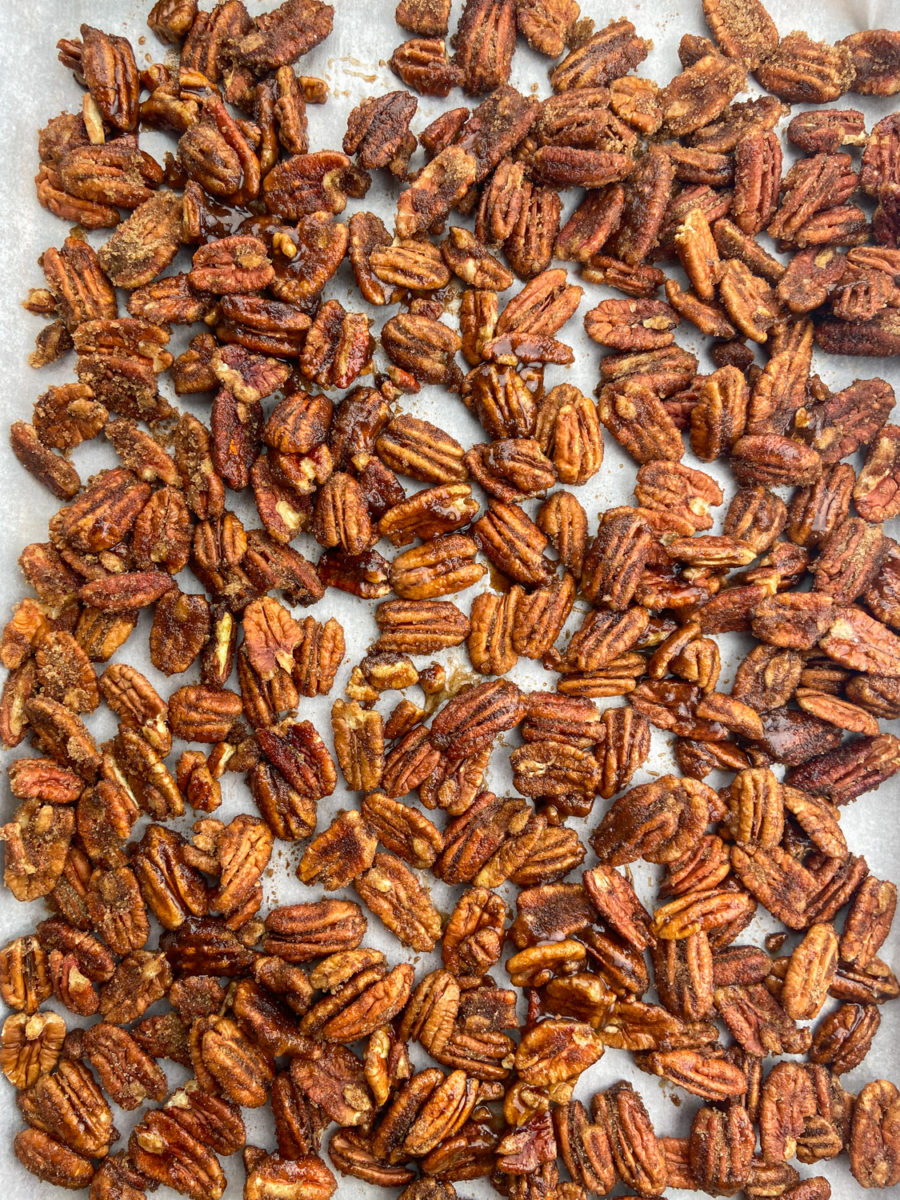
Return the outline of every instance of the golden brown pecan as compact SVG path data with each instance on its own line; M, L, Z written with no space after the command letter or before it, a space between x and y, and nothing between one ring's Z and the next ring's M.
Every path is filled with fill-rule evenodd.
M776 297L766 281L753 273L744 263L737 259L726 259L722 267L719 283L719 296L729 317L739 331L752 340L760 343L766 341L768 333L778 314Z
M854 1106L849 1145L850 1166L854 1177L863 1187L893 1187L900 1179L900 1158L896 1131L897 1119L900 1112L900 1095L894 1085L884 1080L877 1080L866 1085L858 1096Z
M74 831L74 814L71 809L52 804L44 804L37 798L27 800L16 810L12 821L0 828L0 837L6 844L4 882L18 900L29 900L47 894L53 890L63 871L70 840Z
M379 606L376 612L376 621L381 632L375 648L384 651L397 651L412 654L429 654L447 646L458 645L465 641L470 631L469 619L450 601L390 601Z
M424 95L447 96L454 86L458 86L462 80L462 73L456 65L449 62L446 55L446 46L442 37L417 37L403 43L395 49L389 61L390 68L405 84Z
M412 32L428 36L438 36L446 34L449 20L449 4L444 0L400 0L395 10L395 19L400 26Z
M60 500L70 500L77 495L81 485L77 471L67 460L42 444L34 427L26 422L16 421L10 428L10 448L22 464L36 480L45 486Z
M751 1120L743 1106L735 1104L725 1112L706 1105L698 1111L692 1123L689 1147L690 1171L697 1185L720 1194L732 1194L746 1185L751 1171L755 1141L755 1133Z
M725 58L717 54L707 54L688 67L662 90L659 99L665 128L673 135L679 137L696 131L719 117L737 92L743 88L746 78L746 68L742 62Z
M541 449L552 461L562 484L583 484L599 471L604 455L604 450L596 408L578 389L563 383L550 390L541 400L534 433Z
M133 1130L129 1142L129 1159L143 1176L173 1187L196 1200L206 1197L218 1200L224 1192L226 1180L216 1154L232 1154L244 1144L245 1136L243 1121L236 1107L228 1101L202 1092L192 1080L185 1088L174 1093L163 1108L149 1111Z
M873 960L890 929L896 907L897 890L894 884L868 876L852 901L840 940L841 959L863 969Z
M413 866L420 868L430 867L443 847L443 837L432 823L414 809L388 797L383 792L374 791L363 800L362 813L366 823L385 847Z
M555 91L562 92L575 88L602 86L627 74L647 56L649 45L644 39L637 37L634 25L628 20L620 19L611 23L577 47L555 67L551 75L551 85Z
M606 187L590 190L583 201L560 230L555 248L555 257L588 264L599 253L613 232L621 216L624 204L624 192L621 184L615 183Z
M715 794L705 785L693 780L664 776L659 782L634 788L615 802L592 837L592 843L600 858L613 865L623 864L643 855L650 861L669 862L680 857L706 826L716 805Z
M94 1176L94 1167L89 1158L78 1153L41 1130L30 1128L17 1132L13 1142L13 1150L20 1164L28 1171L44 1182L58 1186L84 1188L90 1184Z
M476 984L499 960L502 948L506 909L500 897L481 886L474 886L465 890L449 918L442 941L442 958L447 969L465 987Z
M417 1040L431 1053L441 1051L450 1037L459 1006L460 988L449 971L437 970L424 977L413 993L403 1015L399 1030L400 1036L405 1040Z
M706 890L686 893L655 911L651 930L658 936L664 938L684 938L700 931L709 933L755 912L756 902L747 894L725 888L714 888Z
M745 6L738 4L733 0L704 0L703 7L706 21L721 51L728 56L742 59L750 70L754 70L776 50L779 41L777 28L760 0L754 0Z
M660 400L648 386L635 380L627 380L620 383L604 386L600 394L598 411L601 422L635 460L644 463L657 459L676 461L681 458L684 448L681 436L672 418Z
M52 1071L58 1061L65 1036L65 1023L57 1014L50 1012L30 1015L24 1012L13 1014L5 1019L0 1037L0 1069L17 1090L34 1086L39 1077Z
M816 1016L824 1003L836 969L838 954L838 938L832 926L817 922L809 927L802 942L795 948L789 960L780 995L780 1001L786 1013L794 1019L808 1020Z
M503 680L490 681L467 688L460 692L443 707L432 722L431 741L441 751L456 760L471 756L492 742L501 733L520 723L526 712L521 694L515 685Z
M455 64L462 72L462 86L468 94L477 95L492 91L508 81L516 33L516 0L503 0L498 4L487 3L483 0L467 0L460 18L456 39Z
M441 920L427 893L417 879L401 860L390 854L380 853L375 856L373 866L354 881L354 887L367 905L403 943L421 951L433 949L440 936Z
M900 509L900 489L897 485L900 437L895 426L885 425L869 446L866 460L853 489L853 499L858 511L867 520L876 521L891 520Z
M559 230L561 204L558 193L549 187L535 187L523 199L521 208L511 232L504 243L504 252L515 272L522 278L529 279L548 269Z
M94 1157L104 1156L115 1133L112 1123L112 1113L101 1091L88 1069L71 1058L63 1057L55 1074L42 1076L32 1087L18 1094L17 1103L24 1118L32 1127L58 1139L76 1153Z
M809 1055L811 1061L828 1065L834 1074L843 1074L861 1063L869 1051L874 1036L880 1023L880 1016L876 1006L853 1003L845 1003L825 1017L816 1029Z
M101 260L88 244L70 237L66 239L61 250L48 248L41 257L40 262L58 313L71 334L83 321L97 319L115 319L118 315L116 299Z
M39 1007L53 992L48 970L47 955L36 937L29 935L9 941L0 953L0 994L8 1006L29 1016L37 1011Z
M472 665L479 673L487 675L504 675L515 665L518 656L512 645L512 640L518 595L515 591L502 595L487 592L475 597L471 611L471 631L467 640L467 648Z
M731 447L731 461L736 478L742 486L779 486L783 484L807 485L815 482L822 472L822 460L814 450L790 438L774 434L743 435Z
M851 86L853 78L852 56L848 47L842 45L834 46L811 40L806 33L795 31L783 37L771 56L757 67L755 73L758 80L765 89L788 103L826 103L837 99Z
M551 1086L577 1077L602 1056L603 1046L600 1037L590 1026L583 1023L550 1018L539 1022L524 1034L516 1051L515 1065L520 1079L532 1086Z
M126 1031L102 1021L85 1032L83 1040L84 1056L97 1073L105 1090L118 1105L127 1111L139 1107L148 1097L161 1102L168 1091L165 1077L159 1066L143 1051Z
M312 1200L327 1200L337 1188L337 1183L331 1171L321 1159L314 1155L305 1155L296 1159L283 1157L279 1154L263 1154L249 1166L244 1188L248 1200L265 1200L281 1191L292 1191L297 1195L302 1195Z
M301 963L330 954L355 948L361 943L366 927L366 919L359 906L352 901L324 900L318 902L280 907L272 910L265 920L264 952L277 955L290 963Z
M678 325L678 316L666 303L654 300L605 300L585 315L585 329L590 337L602 345L619 350L652 350L672 344L674 337L672 330Z
M680 1047L670 1050L654 1050L642 1055L638 1061L641 1068L670 1081L690 1092L710 1101L721 1101L743 1095L747 1087L747 1078L741 1067L714 1050ZM746 1125L750 1123L747 1116Z
M203 916L207 910L207 897L206 886L199 872L189 865L185 857L185 842L179 835L161 825L149 825L139 845L133 861L135 873L144 899L165 929L176 929L191 916Z
M99 251L98 259L110 281L117 287L138 288L151 283L174 259L183 239L182 198L177 194L165 189L152 196L136 209ZM202 306L204 316L211 305L208 298L198 295L193 300L194 305ZM154 319L150 311L136 312L130 307L134 315ZM92 314L98 316L116 316L114 312Z
M190 30L197 15L197 7L196 0L157 0L148 17L148 24L155 34L164 42L172 44L179 44Z
M463 590L479 580L485 572L485 568L474 560L478 549L472 539L461 534L446 534L408 550L397 556L391 565L390 577L393 590L404 600L426 600Z
M298 876L305 884L319 883L327 890L345 886L364 870L371 866L376 851L377 841L357 812L341 810L328 828L309 844L297 869Z
M163 170L149 154L138 149L136 137L132 134L126 134L105 144L79 147L68 150L59 161L59 178L64 191L79 200L103 207L110 205L131 209L135 209L152 196L152 192L163 180Z
M665 1188L668 1173L665 1159L643 1103L630 1084L620 1083L606 1091L595 1094L590 1105L593 1121L602 1128L608 1140L617 1174L627 1185L644 1194L659 1193Z
M33 423L39 438L44 445L67 451L97 435L105 425L108 415L103 405L93 399L92 389L83 384L73 383L48 389L34 404Z
M543 828L543 822L535 823L530 805L522 799L501 800L488 792L483 792L446 828L444 849L435 867L435 873L447 882L467 882L474 879L478 885L490 886L488 880L498 873L503 877L528 856L534 839L532 835Z
M115 227L121 219L119 210L109 204L73 195L64 185L57 163L42 163L35 181L38 202L45 208L63 220L76 221L85 228L92 229Z
M734 176L734 198L732 204L733 220L745 234L756 235L768 225L777 207L782 165L781 143L776 133L770 130L753 130L742 136L735 149Z

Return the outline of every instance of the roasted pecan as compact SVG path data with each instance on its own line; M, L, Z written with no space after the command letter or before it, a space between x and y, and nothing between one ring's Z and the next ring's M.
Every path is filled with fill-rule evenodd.
M367 905L397 936L403 943L421 951L433 949L440 935L440 919L427 894L416 878L400 860L389 854L376 854L373 866L354 881L354 887Z
M806 33L795 31L785 36L767 59L756 68L756 77L764 88L788 103L826 103L837 99L851 86L853 78L852 56L848 47L842 45L834 46L811 40Z
M627 74L646 58L649 48L647 42L637 36L634 25L629 20L621 19L612 22L602 30L587 39L556 66L551 75L551 84L555 91L564 91L574 88L602 86Z

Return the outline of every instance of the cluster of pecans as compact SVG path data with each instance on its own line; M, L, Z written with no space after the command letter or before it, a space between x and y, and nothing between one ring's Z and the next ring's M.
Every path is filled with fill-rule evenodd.
M306 105L325 101L323 81L295 73L295 62L331 32L333 9L319 0L291 0L253 19L240 0L201 13L195 0L158 0L148 23L181 57L139 70L129 41L88 26L58 49L84 90L82 113L56 116L40 134L39 202L78 230L40 260L47 280L25 306L47 317L33 365L75 352L76 382L50 388L10 433L15 455L64 505L19 561L30 587L0 637L2 742L37 748L7 766L17 811L3 830L6 886L20 902L43 898L51 915L0 951L1 1070L18 1090L17 1158L39 1178L105 1200L140 1200L160 1183L196 1200L219 1200L227 1186L220 1158L244 1151L244 1200L329 1200L338 1173L403 1190L403 1200L453 1200L455 1183L485 1177L508 1200L577 1200L621 1186L645 1198L671 1190L828 1200L827 1179L797 1172L845 1152L862 1187L900 1183L900 1091L879 1079L850 1094L841 1078L864 1060L899 980L880 957L898 893L846 845L839 809L900 771L900 740L878 725L900 717L900 548L880 527L900 514L900 438L889 384L868 378L834 394L812 370L813 354L900 354L900 113L867 130L853 108L803 110L786 129L801 157L784 173L777 127L791 104L900 93L900 33L870 30L833 45L778 31L758 0L702 0L711 38L684 36L681 73L664 88L635 73L649 49L626 18L596 32L572 0L467 0L448 56L449 0L400 0L396 21L411 34L390 60L406 87L428 96L484 96L411 132L418 101L407 89L365 100L351 114L341 150L309 150ZM640 1068L701 1098L687 1137L660 1136L632 1085L615 1082L581 1103L574 1085L608 1048L630 1051ZM332 706L333 751L297 706L330 692L346 649L339 621L295 616L331 588L374 602L378 637ZM586 332L604 348L596 403L567 382L544 388L544 370L574 361L560 334L584 295L555 258L615 292L585 314ZM638 462L634 504L600 512L596 533L574 491L602 468L603 428ZM305 843L296 873L305 885L357 894L263 909L263 882L277 839ZM455 392L485 431L471 448L403 406L424 384ZM376 374L370 317L322 294L346 258L367 305L397 307L378 336L386 368ZM517 35L555 62L549 99L522 94L507 83ZM166 699L120 654L145 608L152 609L149 660L164 676L195 674ZM410 951L440 951L442 966L423 975L364 943L368 910ZM365 194L375 170L396 179L395 235L370 211L336 217ZM724 492L708 473L682 464L685 431L699 461L727 461L738 484L718 535L708 534ZM680 774L629 786L650 752L651 727L671 733ZM82 483L69 452L102 435L121 463ZM719 633L754 635L729 691L719 691ZM224 772L243 773L256 813L217 820ZM248 1145L241 1107L273 1111L277 1151ZM506 738L516 795L483 788L493 748ZM209 425L171 405L158 386L167 371L179 397L213 393ZM659 868L659 906L645 909L627 869L639 860ZM712 374L674 340L683 320L711 339ZM317 833L317 804L340 785L363 796ZM507 678L520 657L543 665L553 684L527 694ZM422 659L465 644L478 684ZM739 940L761 905L784 928L759 947ZM172 132L178 148L161 164L138 145L140 128ZM101 745L82 719L105 703L119 723ZM423 871L457 889L450 917L439 913ZM111 1106L143 1111L122 1150ZM206 326L176 358L166 349L174 326ZM451 599L490 572L492 583L464 611ZM171 1093L160 1059L188 1067L191 1081ZM248 529L228 503L250 495L260 525ZM290 544L303 534L322 548L315 564ZM769 95L737 102L749 71ZM590 852L568 820L593 816ZM561 190L585 189L563 224ZM96 252L81 230L114 230ZM190 806L198 817L183 835L171 826ZM383 694L417 688L387 714ZM439 1064L415 1069L410 1042ZM657 265L680 262L687 288ZM187 247L190 269L165 274ZM204 590L181 591L187 568ZM515 885L514 920L501 890Z

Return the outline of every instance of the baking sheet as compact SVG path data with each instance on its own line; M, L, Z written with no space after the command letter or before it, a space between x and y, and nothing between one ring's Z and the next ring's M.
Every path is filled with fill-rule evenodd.
M144 23L151 0L3 0L0 9L0 142L6 154L2 173L2 289L0 293L0 415L4 429L15 419L29 419L33 400L50 385L74 379L73 357L35 373L25 362L42 322L19 307L29 287L44 285L37 258L48 245L61 245L67 227L37 205L32 180L37 168L36 131L61 109L77 111L83 91L56 59L55 42L86 22L131 37L140 65L164 59L166 52ZM309 107L311 149L339 146L350 109L363 98L401 86L385 64L395 46L407 36L393 21L393 0L337 0L333 35L302 60L301 71L326 78L332 96L325 107ZM58 507L49 494L33 484L9 451L5 436L0 439L0 620L25 591L15 560L23 545L46 538L46 522ZM683 32L707 33L699 0L645 0L644 4L583 0L581 11L600 27L625 13L654 47L639 72L664 83L678 71L677 44ZM801 27L814 37L836 39L856 30L900 24L899 0L769 0L768 6L782 33ZM887 878L900 876L900 787L895 780L843 811L843 823L852 850L865 854L872 872ZM634 1068L627 1053L611 1050L581 1078L575 1094L582 1099L620 1079L631 1079L646 1101L659 1134L685 1133L698 1100ZM348 653L330 698L302 701L300 710L330 742L330 706L376 633L370 605L333 590L308 611L320 619L335 615L344 626ZM602 471L577 492L594 526L598 511L630 501L636 466L608 436ZM580 319L607 291L587 284L579 311L560 335L576 347L572 368L547 368L547 386L566 380L591 393L596 383L599 348L584 336ZM20 1124L11 1087L0 1083L0 1179L9 1200L49 1195L50 1189L26 1173L12 1156L11 1141ZM877 1074L900 1079L900 1003L882 1008L882 1025L869 1059L842 1081L854 1093ZM425 388L402 402L406 410L439 423L468 446L484 435L458 399L439 388ZM279 843L266 882L266 907L317 897L293 876L303 846ZM845 386L857 377L884 376L900 391L900 366L888 360L839 361L819 354L813 366L833 388ZM522 90L548 95L548 61L518 42L511 81ZM31 929L43 914L41 905L20 906L6 893L0 894L0 943ZM146 653L147 615L118 656L142 668L165 696L190 678L165 679L150 666ZM377 176L365 201L351 201L344 219L359 206L378 212L390 227L396 191ZM240 777L225 776L221 818L256 809ZM83 479L114 460L110 448L93 444L79 448L73 457ZM392 965L411 956L372 915L366 942L383 948ZM672 769L665 736L654 730L653 754L635 784ZM841 1200L862 1195L842 1159L823 1168ZM444 101L421 97L412 129L420 130L443 109L467 101L458 91ZM271 1120L267 1113L245 1112L249 1142L273 1148ZM894 100L850 96L843 103L865 110L868 126L898 106ZM554 677L521 660L512 676L525 688L552 687ZM345 268L327 289L350 309L364 307ZM320 831L338 809L357 802L340 789L318 806ZM720 637L724 662L722 688L729 687L741 639ZM244 1174L238 1155L224 1163L230 1182L226 1200L240 1197ZM488 783L496 791L510 786L503 751L496 752ZM374 1197L376 1191L358 1180L339 1177L339 1196ZM638 864L634 874L646 903L653 904L651 868ZM173 139L150 133L141 141L152 154L175 148ZM484 1180L458 1185L461 1196L496 1196ZM435 903L447 913L454 903L454 889L435 883ZM463 647L442 656L449 670L469 668ZM113 728L109 713L88 718L99 739ZM228 498L249 525L259 524L245 500ZM900 965L897 932L882 954L897 969ZM683 324L677 334L678 343L699 350L700 343ZM186 398L178 403L201 416L208 413L208 402ZM718 464L703 467L722 481L729 497L734 484ZM16 804L4 784L0 802L5 820ZM135 1117L116 1111L116 1123L125 1138ZM187 1076L182 1068L164 1063L173 1087ZM437 962L429 956L414 956L419 976ZM572 822L583 836L596 824L602 804L588 822ZM378 326L397 309L368 310ZM767 927L759 920L744 939L758 941ZM247 0L252 16L275 5ZM187 592L201 589L187 572L180 583ZM296 545L316 559L317 547L301 538ZM186 336L178 330L169 348L178 353ZM452 30L462 5L454 0ZM701 371L712 366L701 349ZM109 234L90 235L96 246ZM506 977L500 967L492 973L499 982ZM515 889L506 889L511 908Z

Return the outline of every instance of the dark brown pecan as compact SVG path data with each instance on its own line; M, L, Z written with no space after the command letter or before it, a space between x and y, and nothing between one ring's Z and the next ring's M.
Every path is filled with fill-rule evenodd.
M342 148L346 154L356 154L359 165L366 170L389 166L407 138L410 121L417 107L417 101L406 92L398 91L365 100L351 112Z

